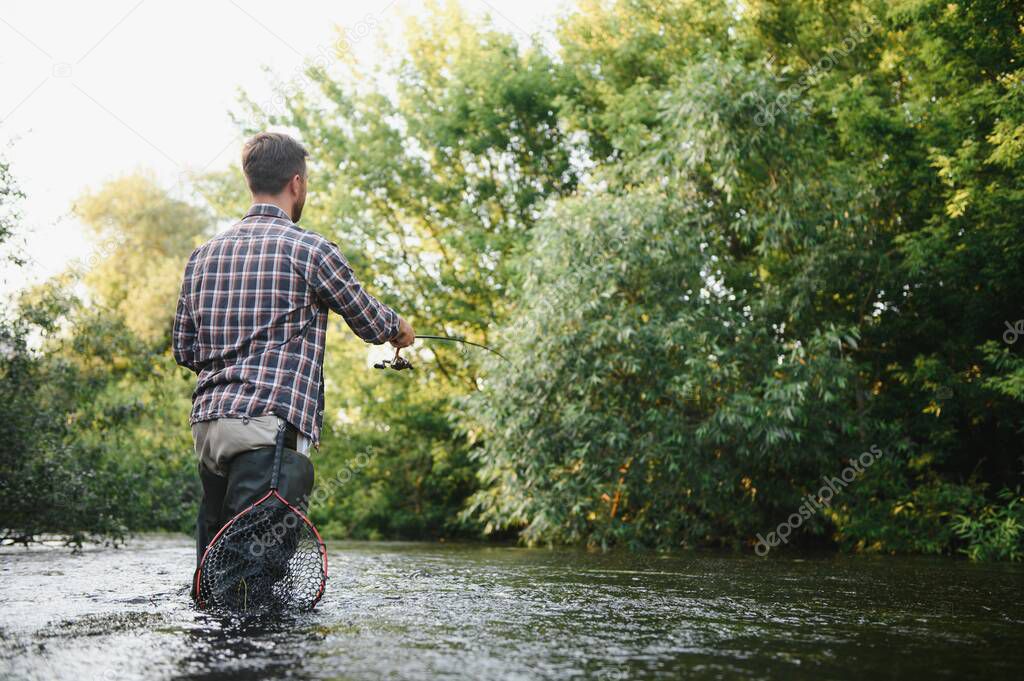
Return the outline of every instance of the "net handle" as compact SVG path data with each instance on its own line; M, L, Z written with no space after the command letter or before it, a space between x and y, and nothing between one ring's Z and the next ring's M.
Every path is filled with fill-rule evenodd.
M279 424L275 444L275 451L274 460L270 485L270 490L274 491L278 490L280 472L282 463L282 459L286 426L283 419Z

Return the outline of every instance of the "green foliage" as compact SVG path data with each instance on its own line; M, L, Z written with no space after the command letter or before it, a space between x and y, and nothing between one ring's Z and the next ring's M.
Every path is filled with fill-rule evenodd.
M367 539L431 539L465 535L467 531L455 521L464 500L476 487L475 472L468 460L467 448L450 423L448 397L437 389L437 380L431 378L424 362L415 359L417 371L400 374L367 370L364 352L347 338L331 351L325 370L329 375L344 377L343 388L330 394L327 400L339 418L326 426L320 450L315 456L317 481L311 504L312 518L328 536ZM346 338L339 329L335 338Z
M22 292L0 324L0 397L10 413L3 423L0 480L4 540L27 541L41 534L60 533L72 544L99 538L121 539L130 531L149 529L192 530L198 489L187 421L190 389L167 352L167 289L177 290L181 269L195 235L203 229L193 209L172 202L148 178L129 176L80 201L80 211L104 240L89 260L50 282ZM84 280L91 303L87 305L70 292ZM145 281L146 291L138 293L138 281Z
M484 486L467 512L485 519L488 529L521 528L524 540L657 545L741 542L785 519L822 477L837 474L848 458L875 442L891 455L800 529L805 543L817 536L857 550L948 552L959 546L952 518L981 512L986 487L1012 480L1022 422L1019 357L990 340L1021 313L1014 297L1024 274L1019 178L1020 62L1019 18L1004 3L900 5L885 16L883 5L852 2L823 8L816 2L754 2L740 16L702 13L693 2L650 6L626 2L591 6L568 20L561 38L586 95L575 101L572 120L595 141L602 185L562 204L536 234L518 298L523 306L505 328L516 362L492 367L485 392L470 401ZM644 30L653 17L663 33L689 13L687 46L665 56L636 49L657 36ZM605 40L610 26L636 26L627 39ZM599 244L625 243L613 253Z
M840 399L855 379L850 350L856 348L856 332L824 319L818 327L803 320L815 299L792 279L824 276L795 258L818 243L842 238L814 230L821 211L815 201L791 202L788 222L777 221L775 202L789 199L789 171L780 164L775 194L754 182L744 183L743 172L767 172L764 165L779 137L769 132L740 138L728 126L744 119L743 91L751 85L732 64L700 63L674 81L679 88L663 97L660 114L667 143L660 143L637 167L654 178L617 195L600 193L563 203L535 235L537 256L529 263L521 297L527 308L507 332L513 363L492 365L486 391L471 402L487 437L480 453L487 488L476 495L469 512L482 514L490 530L522 525L524 540L660 546L731 542L795 508L821 471L838 469L858 424L857 413ZM709 111L731 108L715 128ZM785 256L763 241L786 243ZM808 154L792 154L793 165L807 163ZM777 255L773 260L755 257L759 248Z
M920 462L897 456L877 463L869 475L858 481L834 506L830 517L836 527L835 541L843 549L868 553L889 552L937 554L948 553L960 544L952 521L957 514L975 514L985 501L978 483L964 484L942 480L934 471L922 467Z
M111 480L93 466L94 461L77 458L62 446L65 429L65 412L69 407L66 389L70 372L59 366L49 368L29 346L32 335L54 333L54 321L66 307L66 301L56 297L46 297L23 309L21 316L12 317L5 314L0 327L0 398L6 406L7 416L0 427L3 444L0 454L0 514L3 519L3 541L25 541L42 532L61 531L70 534L73 542L91 534L120 536L124 528L102 492Z
M1024 498L1019 487L1014 491L1007 489L1000 491L998 504L987 505L974 515L957 515L954 525L958 537L965 541L968 546L961 550L973 560L1009 560L1018 561L1024 559Z
M9 409L2 433L4 445L0 462L1 513L6 540L26 541L40 534L59 533L72 543L107 537L119 541L128 531L159 528L189 530L194 514L194 467L188 467L186 478L181 466L182 440L161 446L153 440L168 437L163 430L169 415L182 409L181 401L154 419L150 402L166 401L168 393L140 375L141 367L118 370L116 352L138 350L138 343L121 324L97 320L56 286L45 286L23 295L16 316L0 325L0 341L6 350L0 359L0 398ZM61 329L67 325L75 330L70 338Z
M184 260L211 230L212 219L204 210L172 198L148 175L133 173L109 182L95 192L84 195L76 201L75 212L92 234L97 245L81 274L92 295L100 302L112 308L138 337L154 345L167 341L177 300Z

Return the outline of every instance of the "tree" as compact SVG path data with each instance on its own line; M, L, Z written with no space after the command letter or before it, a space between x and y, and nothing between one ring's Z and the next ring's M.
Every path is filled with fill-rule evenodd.
M171 285L176 295L181 270L194 238L212 227L197 210L171 200L147 177L122 178L81 200L83 214L104 240L86 263L75 263L67 273L21 293L0 328L3 352L0 358L0 396L11 412L4 424L0 473L5 539L28 542L42 533L60 533L73 545L89 539L121 539L132 530L155 529L191 530L197 491L187 419L190 386L182 378L168 351L168 333L174 300L166 301ZM72 291L84 279L89 302L79 300Z
M1024 262L1019 214L1020 16L1006 3L903 3L888 11L879 3L754 2L740 14L702 12L687 2L651 6L622 2L591 6L567 20L560 36L584 95L574 101L572 121L592 141L601 185L562 205L538 233L532 253L542 253L516 296L524 308L505 325L510 335L526 328L531 360L495 366L487 396L473 401L484 486L470 506L494 527L524 528L527 540L654 544L744 542L787 518L820 475L833 475L871 444L888 455L837 501L802 526L803 542L818 536L864 550L950 551L985 534L949 521L978 514L990 489L1011 483L1023 415L1019 398L1019 362L992 340L1013 315ZM661 54L640 48L678 31L690 32L684 46ZM629 245L620 253L593 253L611 235ZM647 251L664 241L674 256L665 264ZM613 261L574 272L579 257ZM971 554L1015 554L1010 548ZM696 314L710 306L714 321Z
M212 234L212 218L204 209L173 198L159 186L154 177L144 174L132 174L110 181L95 193L87 193L76 201L74 211L91 232L98 245L82 268L83 279L98 303L111 308L124 318L129 328L142 339L154 343L167 342L180 287L184 260L195 247Z

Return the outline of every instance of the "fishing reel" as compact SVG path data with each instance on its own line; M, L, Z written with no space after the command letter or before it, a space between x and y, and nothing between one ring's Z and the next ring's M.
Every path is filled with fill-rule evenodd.
M400 348L396 348L396 350L394 358L390 360L382 360L373 364L373 369L385 369L390 368L397 371L405 370L407 369L411 370L415 367L405 358L400 356Z

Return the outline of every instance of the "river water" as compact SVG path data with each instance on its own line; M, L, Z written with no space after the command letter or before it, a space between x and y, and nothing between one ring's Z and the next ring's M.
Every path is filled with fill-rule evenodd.
M1024 666L1024 567L974 564L949 559L772 555L764 559L746 555L693 552L669 556L436 544L329 543L331 578L318 610L281 621L243 621L194 611L186 592L194 561L192 544L185 537L145 536L119 549L91 547L76 555L66 549L6 547L0 553L0 679L597 679L874 679L995 678L1016 675Z

